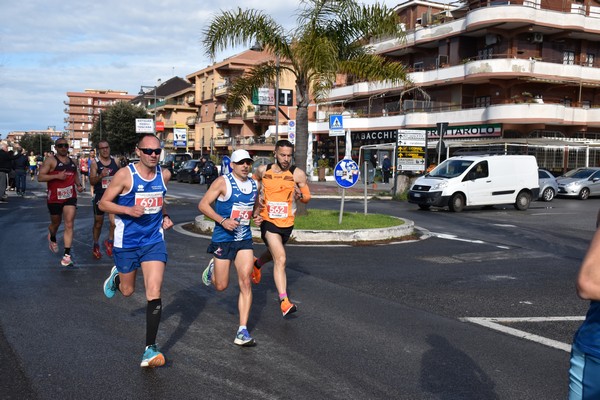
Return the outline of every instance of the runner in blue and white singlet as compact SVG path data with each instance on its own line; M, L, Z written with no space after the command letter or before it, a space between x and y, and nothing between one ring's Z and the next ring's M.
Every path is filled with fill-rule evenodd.
M137 271L141 269L144 276L145 295L147 300L146 313L146 346L142 356L140 367L158 367L165 364L165 359L156 342L162 311L161 289L168 256L163 231L173 227L173 222L165 211L164 200L171 174L168 169L162 170L158 164L162 150L159 139L154 135L147 134L140 137L135 151L140 160L136 163L119 169L111 180L98 204L99 211L115 215L115 237L113 251L114 266L103 285L104 296L112 299L118 291L125 297L130 297L135 291Z
M213 243L237 241L252 239L252 235L250 227L250 223L257 194L257 186L255 181L250 178L244 181L240 181L235 178L232 173L224 175L227 189L226 196L219 196L216 201L215 210L222 218L226 217L237 221L241 224L232 231L226 230L219 224L215 223L212 239Z
M127 166L132 177L132 185L130 191L119 195L117 198L117 204L125 206L141 205L145 207L144 215L138 218L135 218L125 214L117 214L115 219L116 225L115 232L114 247L121 248L134 248L148 245L164 241L164 233L162 227L163 216L162 209L164 196L167 190L166 186L163 180L162 173L160 166L156 165L156 173L153 179L149 181L142 178L138 173L134 163Z
M198 207L204 216L215 221L212 239L207 249L213 256L202 275L202 280L205 285L213 285L216 290L223 291L228 287L230 266L233 264L237 272L240 292L238 300L239 318L239 324L234 343L240 346L253 346L257 344L248 331L247 325L252 301L252 294L250 276L253 266L253 244L250 223L253 219L255 224L259 225L262 219L257 209L258 205L258 184L250 177L253 161L247 150L239 149L232 153L231 158L232 172L218 177L210 186L200 201Z

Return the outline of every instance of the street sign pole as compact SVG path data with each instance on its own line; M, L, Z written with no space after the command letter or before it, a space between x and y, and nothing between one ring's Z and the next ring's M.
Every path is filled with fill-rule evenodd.
M367 188L368 184L367 180L369 179L364 179L364 215L367 215L367 198L368 190ZM366 160L364 163L364 176L367 177L368 168L368 164Z
M340 206L339 221L340 226L342 223L344 207L345 195L345 188L343 188L342 191L341 204Z

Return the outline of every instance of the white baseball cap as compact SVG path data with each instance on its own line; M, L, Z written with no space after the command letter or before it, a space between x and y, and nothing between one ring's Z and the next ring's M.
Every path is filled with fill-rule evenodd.
M238 149L233 152L231 156L231 162L236 163L238 163L244 160L249 160L253 163L253 160L249 153L245 150L241 149Z

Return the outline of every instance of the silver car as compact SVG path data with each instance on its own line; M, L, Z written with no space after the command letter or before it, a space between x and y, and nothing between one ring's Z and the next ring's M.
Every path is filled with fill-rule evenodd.
M584 167L571 170L556 179L558 186L558 195L576 197L582 200L586 199L590 196L600 195L600 168L594 167Z
M548 202L553 200L558 191L558 185L554 176L548 171L544 169L539 169L538 172L540 192L540 196L539 199Z

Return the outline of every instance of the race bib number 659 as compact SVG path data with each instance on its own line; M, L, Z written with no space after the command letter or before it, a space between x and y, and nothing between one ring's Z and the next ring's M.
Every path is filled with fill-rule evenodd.
M163 204L163 198L162 193L158 192L152 192L148 193L136 193L135 198L135 204L140 205L144 207L144 214L154 214L160 212L162 208Z

